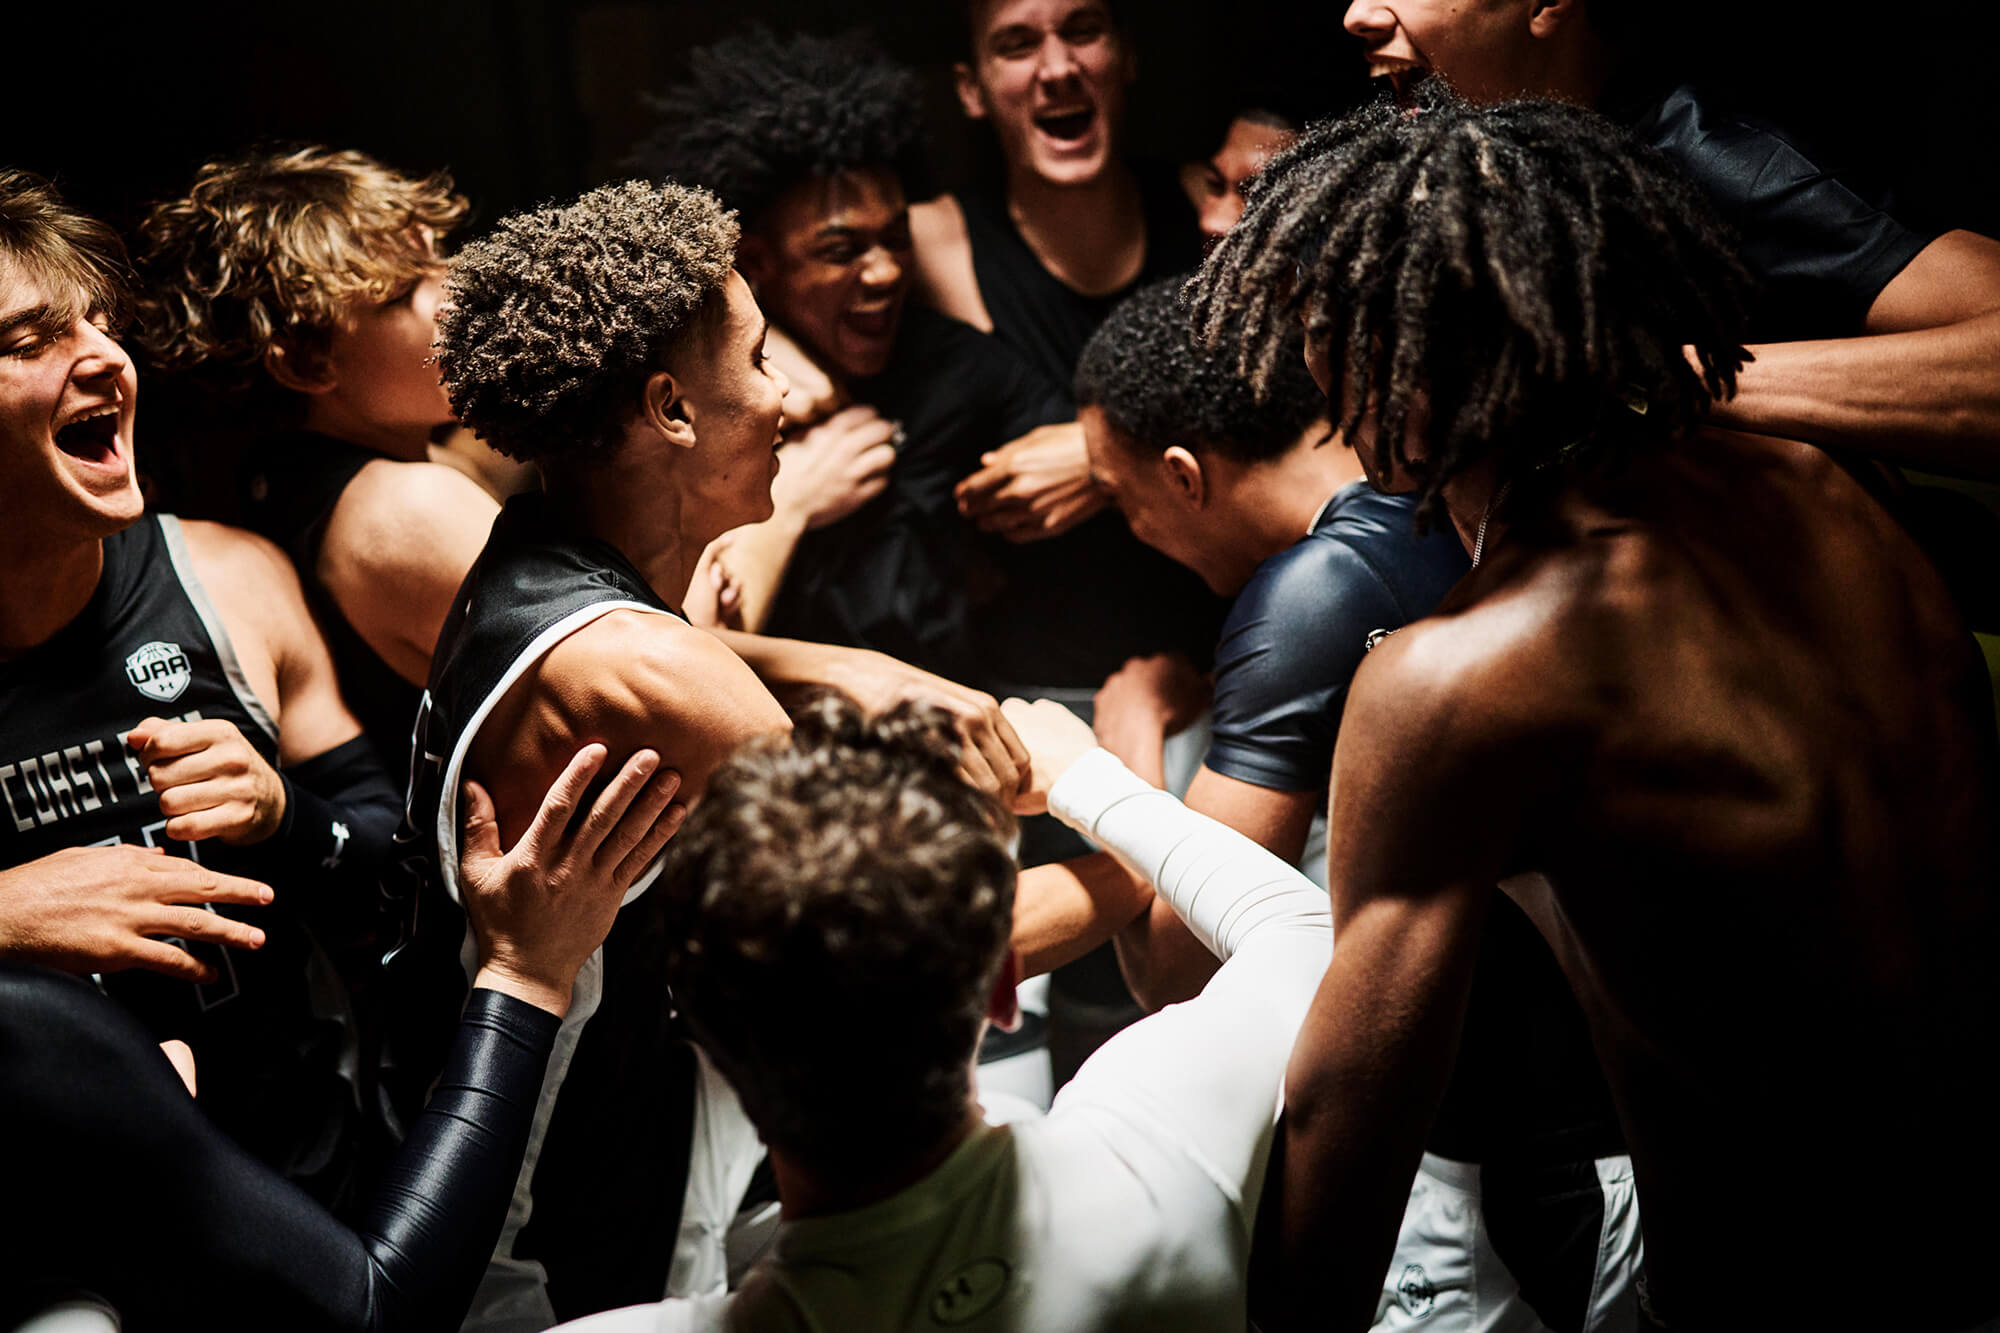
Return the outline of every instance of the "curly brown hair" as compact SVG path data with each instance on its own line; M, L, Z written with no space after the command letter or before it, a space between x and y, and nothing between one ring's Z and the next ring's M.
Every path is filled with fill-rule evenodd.
M957 743L944 713L907 704L874 719L845 697L828 694L801 711L791 732L748 743L711 777L705 797L674 841L660 889L669 896L670 974L676 1000L767 1141L805 1162L845 1169L935 1142L964 1116L970 1091L969 1068L992 990L1008 948L1016 870L1010 847L1013 817L959 775Z
M101 313L121 325L128 307L129 273L124 246L112 228L69 207L50 181L27 171L0 168L0 274L9 270L44 289L49 305L44 321L52 327L67 328L78 319Z
M443 268L433 248L462 222L469 207L445 173L412 179L359 152L306 147L285 151L264 151L203 165L186 196L153 205L138 228L137 264L143 279L137 339L153 364L166 371L191 372L211 387L228 393L269 382L259 371L272 348L281 346L293 366L310 375L325 355L331 334L358 304L382 303L408 284Z
M518 459L586 456L610 449L647 376L720 304L723 285L733 264L739 233L736 217L704 189L633 181L594 188L570 204L552 205L503 219L492 234L468 245L448 266L447 303L438 317L438 358L452 407L460 420L500 452Z

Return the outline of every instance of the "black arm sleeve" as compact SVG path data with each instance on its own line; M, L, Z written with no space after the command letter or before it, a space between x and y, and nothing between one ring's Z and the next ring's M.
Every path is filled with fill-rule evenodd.
M402 797L367 738L359 737L278 773L286 791L286 812L278 833L256 849L257 871L278 887L302 890L301 917L313 926L322 944L339 954L346 943L371 939L383 906L378 884L390 857L392 839L402 815Z
M0 1131L14 1151L0 1260L0 1324L5 1326L69 1293L90 1292L117 1308L129 1330L190 1327L379 1330L454 1328L462 1321L504 1218L559 1020L547 1012L493 991L474 990L435 1094L351 1230L228 1140L200 1113L163 1056L125 1012L85 983L44 969L0 964Z

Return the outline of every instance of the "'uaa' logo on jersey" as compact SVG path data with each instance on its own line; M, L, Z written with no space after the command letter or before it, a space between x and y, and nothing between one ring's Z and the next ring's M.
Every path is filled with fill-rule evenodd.
M183 695L191 680L191 669L187 658L178 644L152 640L125 658L126 673L131 683L145 695L163 702L170 702Z

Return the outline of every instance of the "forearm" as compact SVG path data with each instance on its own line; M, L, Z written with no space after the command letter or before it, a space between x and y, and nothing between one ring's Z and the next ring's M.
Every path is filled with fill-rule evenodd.
M1865 453L1889 462L1971 477L2000 479L2000 311L1939 327L1856 338L1760 345L1751 349L1756 359L1742 369L1735 397L1716 406L1712 415L1717 424Z
M1136 777L1108 752L1098 749L1075 762L1050 791L1050 810L1072 827L1101 843L1154 886L1206 948L1225 961L1256 932L1274 924L1328 919L1327 896L1296 870L1251 840L1216 821L1185 808L1177 799Z
M1108 853L1098 852L1022 871L1017 882L1011 945L1020 954L1023 977L1043 974L1079 957L1116 935L1133 919L1142 915L1153 900L1152 890Z
M776 699L788 709L803 701L814 687L838 686L842 656L859 650L780 638L742 631L718 628L709 631L747 664Z
M452 1050L432 1096L359 1219L356 1229L369 1256L372 1283L384 1312L379 1327L451 1328L463 1319L505 1217L527 1142L533 1112L560 1021L555 1014L492 990L475 989L468 1000Z
M770 520L734 530L726 553L727 567L739 587L740 613L743 628L753 633L760 630L768 618L805 527L803 515L781 507Z
M339 937L366 929L376 903L376 891L402 811L402 795L385 771L366 738L358 738L279 772L286 791L286 810L278 832L262 846L273 883L282 891L288 886L307 886L306 917Z
M1164 754L1166 720L1155 712L1129 707L1106 709L1100 700L1093 722L1100 744L1123 763L1136 775L1153 786L1164 788L1166 784Z

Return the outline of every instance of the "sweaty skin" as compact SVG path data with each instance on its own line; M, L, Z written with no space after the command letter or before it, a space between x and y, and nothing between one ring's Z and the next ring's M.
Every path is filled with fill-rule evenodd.
M1786 1318L1802 1327L1887 1326L1941 1236L1973 1253L1994 1244L1988 1103L1975 1090L1996 1034L1992 711L1982 664L1942 585L1912 543L1843 470L1809 446L1709 430L1612 478L1577 483L1510 527L1491 522L1485 560L1432 617L1385 640L1356 675L1335 757L1329 859L1338 947L1289 1067L1283 1210L1286 1328L1367 1327L1427 1124L1451 1064L1483 912L1498 882L1548 938L1586 1012L1631 1145L1645 1217L1648 1289L1658 1316L1678 1328L1764 1319L1775 1275L1840 1273L1837 1283L1786 1283ZM1985 1290L1932 1290L1936 1328L1958 1327L1989 1311ZM1446 492L1455 524L1468 536L1486 512L1490 476Z

